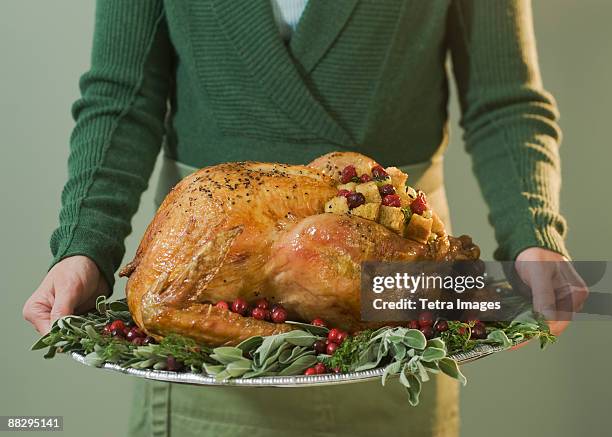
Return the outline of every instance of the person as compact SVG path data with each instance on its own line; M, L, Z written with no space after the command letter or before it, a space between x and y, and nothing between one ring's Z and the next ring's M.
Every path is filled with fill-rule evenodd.
M54 264L24 307L24 316L41 333L47 332L53 319L89 308L97 296L111 293L115 273L124 255L124 241L163 142L164 163L156 200L159 204L169 187L194 169L227 161L277 161L303 164L331 150L354 150L371 156L385 165L404 165L414 183L432 193L432 204L450 226L442 175L442 157L447 141L448 74L445 61L449 52L459 96L467 151L471 154L474 171L489 209L499 247L494 256L502 260L559 261L568 257L564 242L566 224L559 212L560 173L558 111L553 97L543 89L538 66L529 0L377 1L234 0L138 1L106 0L97 2L91 69L80 80L82 96L72 108L76 124L71 140L68 180L63 191L59 226L50 238ZM452 436L458 433L458 388L450 378L440 377L425 385L421 407L410 409L399 386L380 388L378 382L329 387L275 390L192 387L155 382L137 382L129 435L234 435L378 435L392 432L415 436ZM522 280L536 288L533 305L553 305L558 298L549 280L527 265L519 270ZM566 328L567 321L551 324L556 335Z

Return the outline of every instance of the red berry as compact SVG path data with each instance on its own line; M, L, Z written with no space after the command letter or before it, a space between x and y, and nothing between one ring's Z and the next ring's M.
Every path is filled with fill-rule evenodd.
M125 325L123 321L118 319L118 320L113 321L110 325L109 329L112 331L114 330L118 330L122 331L125 329Z
M229 310L229 304L225 301L220 301L216 303L215 307L225 310Z
M388 177L387 173L382 166L378 165L377 165L372 168L371 172L374 179L384 179Z
M314 367L311 367L305 370L304 375L309 376L316 375L317 373Z
M408 322L408 328L413 329L419 329L419 324L417 320L412 320Z
M380 187L379 188L379 192L384 198L384 196L396 194L396 192L394 186L390 184L386 184Z
M314 368L317 374L323 374L327 373L327 369L325 365L324 364L319 362L320 363L315 364Z
M336 328L332 328L328 333L327 340L328 338L329 342L333 342L337 343L338 341L338 337L341 332L342 331Z
M326 326L326 324L324 320L320 318L314 318L316 319L312 320L311 324L315 326L324 327Z
M459 327L457 331L460 335L465 335L467 332L467 328L463 326L461 327Z
M123 330L115 329L111 331L111 335L114 337L123 338L125 337L124 331Z
M423 192L419 191L416 198L411 202L410 207L411 211L416 214L421 215L423 214L425 210L427 210L428 206Z
M232 311L243 316L246 315L249 308L247 303L244 299L240 298L238 298L233 301L232 306Z
M348 336L348 333L344 331L340 331L340 332L337 336L337 338L336 343L340 345L341 344L345 341Z
M340 197L344 197L348 198L348 197L351 193L351 191L349 190L344 189L340 189L339 191L338 189L337 196Z
M361 193L355 192L351 192L347 197L347 201L349 208L349 209L353 209L357 207L366 203L366 201L365 196Z
M183 364L170 354L167 358L166 363L168 372L169 371L179 371L183 369Z
M265 309L269 309L269 301L265 298L260 298L260 299L256 301L255 306L258 308Z
M131 328L130 328L126 335L126 339L131 341L135 339L136 338L142 337L142 333L143 334L137 327L133 327Z
M365 183L366 183L372 180L372 177L370 175L366 174L362 174L359 179L360 179L360 182Z
M435 330L439 333L447 331L449 328L448 322L444 320L439 320L435 325Z
M103 332L103 335L111 335L112 329L111 331L110 324L106 324L108 325L105 325L102 332Z
M337 373L341 373L341 369L340 367L336 367L332 369L333 372L337 374Z
M265 320L269 318L270 316L270 311L266 309L258 307L257 307L253 309L251 314L253 318L260 320Z
M333 355L337 348L338 348L338 344L330 341L327 345L326 349L326 353L329 355Z
M471 330L471 338L476 339L483 339L487 337L486 329L484 325L482 324L478 324L474 326L473 326Z
M382 205L386 206L395 207L401 207L401 200L399 196L395 194L391 194L384 196L382 199Z
M342 171L341 176L341 181L344 185L345 184L349 182L355 177L357 177L357 174L355 166L351 165L347 165Z
M435 333L434 329L430 326L425 326L420 329L426 339L430 339L434 338L435 334Z
M424 327L429 327L433 326L434 318L433 314L432 313L428 311L423 311L425 312L420 313L418 319L419 327L423 328Z
M286 310L282 307L279 306L274 309L271 313L270 317L273 323L283 323L286 321L288 314Z
M145 345L151 344L155 344L155 339L152 337L148 336L144 338L143 343Z
M318 354L323 354L326 352L327 344L322 340L317 340L313 343L313 347L314 351Z

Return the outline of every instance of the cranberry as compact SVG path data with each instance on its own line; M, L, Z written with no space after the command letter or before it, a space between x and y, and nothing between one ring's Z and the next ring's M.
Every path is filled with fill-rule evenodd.
M401 200L399 196L395 194L391 194L383 197L382 201L382 205L386 206L395 207L401 207Z
M143 341L143 345L154 344L155 344L155 339L152 337L149 336L145 337Z
M270 318L270 311L266 309L258 307L257 307L252 310L252 317L259 320L265 320Z
M484 325L482 324L478 324L474 326L473 326L471 330L471 338L476 339L485 339L487 336L486 329Z
M114 330L118 330L122 331L125 329L125 325L123 321L121 320L116 320L111 323L109 328L112 332Z
M282 307L279 306L274 309L271 313L270 317L273 323L283 323L286 321L288 314L286 310Z
M126 335L126 339L132 341L136 338L142 337L143 333L136 327L132 327L128 332Z
M422 215L427 208L428 208L427 201L426 202L425 196L423 192L419 191L416 198L411 202L410 207L411 211L416 214L421 215Z
M103 331L102 330L103 335L111 335L112 329L111 331L110 324L108 324L104 326Z
M336 367L332 369L333 372L337 374L340 373L341 373L341 369L340 367Z
M379 165L377 165L372 168L371 172L374 179L384 179L388 177L388 175L386 171Z
M423 328L424 327L429 327L433 326L434 318L433 314L432 313L428 311L423 311L425 312L420 313L418 319L419 327Z
M458 334L463 335L465 335L467 332L467 328L463 326L461 327L457 330Z
M316 375L317 373L314 367L311 367L305 370L304 375L309 376Z
M352 165L348 165L342 170L341 175L341 182L344 184L351 182L354 177L357 177L356 167Z
M331 342L339 343L338 342L338 336L339 336L341 332L342 331L336 328L332 328L328 333L327 339Z
M113 337L124 338L125 336L124 331L122 330L117 329L113 329L111 332L111 334Z
M338 348L338 344L330 341L327 345L326 349L326 353L329 355L333 355L337 348Z
M317 340L313 343L313 347L314 351L318 354L323 354L326 352L327 344L322 340Z
M384 197L384 196L389 195L396 194L396 192L394 186L390 184L386 184L379 187L379 191L380 195Z
M145 339L142 337L137 337L131 340L131 341L133 345L138 346L142 346L144 343Z
M220 301L215 304L215 307L224 310L229 310L229 304L225 301Z
M420 329L426 339L430 339L434 338L435 334L435 333L434 329L430 326L425 326Z
M341 344L345 341L348 336L348 333L344 331L340 331L340 332L337 336L337 338L336 343Z
M265 309L269 309L269 301L265 298L261 298L256 301L255 306L258 308Z
M347 201L349 208L349 209L353 209L361 205L365 204L366 200L365 201L365 196L361 193L355 192L351 192L347 197Z
M352 192L349 190L344 189L340 189L339 191L338 189L337 196L339 197L343 197L348 198L348 197Z
M233 301L232 306L232 311L243 316L247 314L248 309L248 305L246 301L242 298L238 298Z
M419 329L419 324L417 320L412 320L408 322L408 328L413 329Z
M439 333L447 331L449 328L448 322L444 320L439 320L435 325L435 330Z
M325 365L324 364L319 362L320 363L315 364L314 368L317 374L323 374L327 373L327 369Z
M320 318L314 318L316 319L312 320L311 324L315 326L322 327L326 327L326 324L324 320Z
M183 364L179 361L174 357L174 356L170 355L167 358L166 363L168 372L169 371L179 371L183 369Z
M372 178L370 175L366 174L363 174L359 177L360 181L360 182L365 183L369 182L373 179Z

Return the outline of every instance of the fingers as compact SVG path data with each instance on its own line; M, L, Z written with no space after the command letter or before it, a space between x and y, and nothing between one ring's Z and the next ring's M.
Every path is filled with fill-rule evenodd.
M38 290L25 302L22 313L25 320L31 323L38 332L42 335L46 334L50 329L51 322L50 319L50 313L53 305L49 299L50 292L46 290Z
M78 277L72 276L68 278L61 276L56 279L54 286L55 297L50 314L51 323L60 318L67 315L74 314L77 305L80 297L84 295L85 286Z
M541 314L548 320L556 320L556 295L549 276L542 271L530 275L527 282L532 291L533 301L533 306L535 311Z

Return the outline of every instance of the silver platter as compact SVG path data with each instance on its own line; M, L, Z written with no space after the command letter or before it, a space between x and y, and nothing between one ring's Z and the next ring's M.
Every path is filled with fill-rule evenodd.
M306 387L364 382L379 378L383 375L384 368L380 368L357 372L337 374L329 374L306 376L285 376L281 377L273 376L246 379L240 378L218 381L213 377L202 374L143 369L126 368L112 363L104 363L101 368L152 380L176 383L210 386L272 387ZM504 350L501 346L479 345L470 351L451 355L459 364L465 364ZM75 352L70 352L71 357L81 364L85 364L85 356Z

